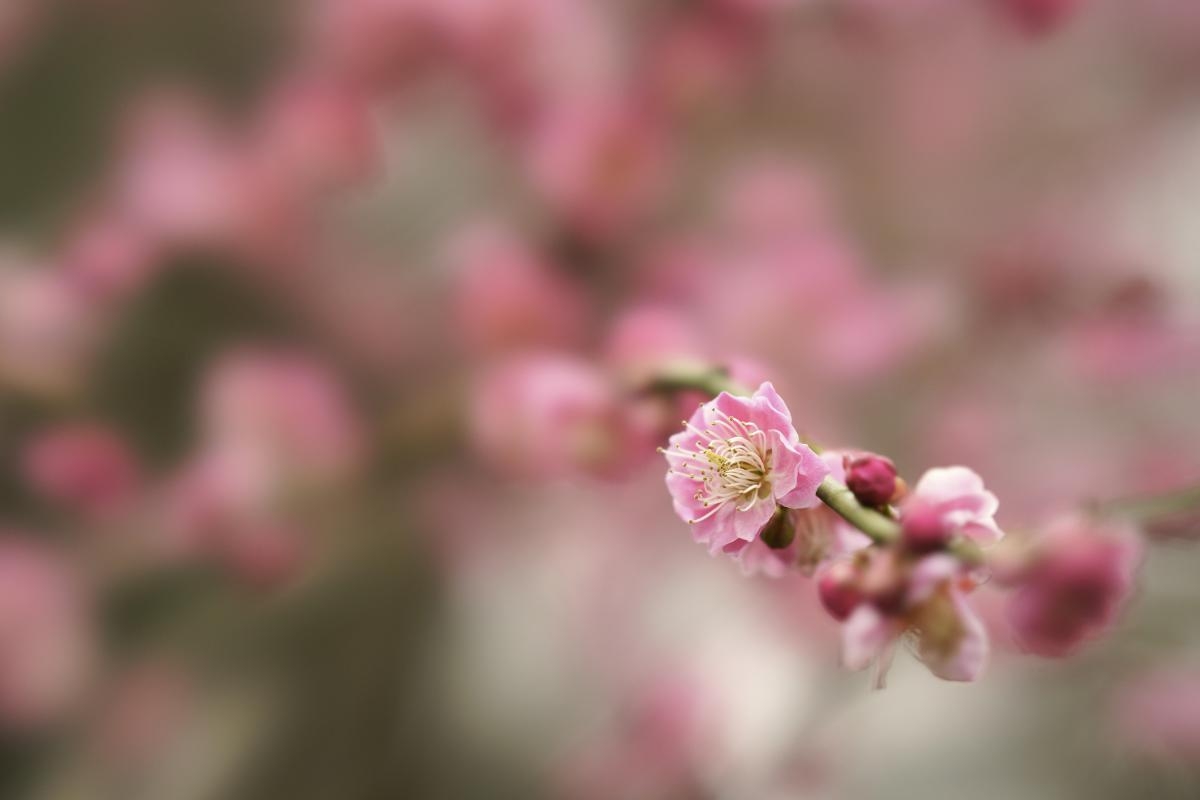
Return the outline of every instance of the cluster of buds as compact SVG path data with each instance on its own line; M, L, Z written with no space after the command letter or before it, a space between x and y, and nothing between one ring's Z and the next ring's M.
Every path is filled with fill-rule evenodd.
M934 675L947 680L974 681L988 662L989 641L986 629L966 600L989 576L988 549L1006 536L994 519L1000 503L975 472L963 465L930 469L910 488L889 459L872 453L818 450L801 440L786 404L769 382L748 396L722 391L698 408L662 450L669 464L666 481L676 511L710 552L735 557L746 571L781 576L793 570L815 578L822 607L843 626L843 665L855 670L876 664L876 684L881 686L897 642L905 640ZM1021 629L1039 634L1033 652L1055 656L1059 640L1081 638L1106 624L1131 590L1133 564L1127 557L1119 565L1106 555L1137 552L1126 547L1095 547L1085 535L1086 565L1099 565L1080 579L1080 569L1055 569L1056 561L1040 568L1035 557L1044 550L1031 547L1028 567L1013 572ZM1086 584L1095 589L1088 607L1096 613L1076 613L1064 622L1061 597L1098 570L1102 575ZM1047 634L1070 628L1049 646Z

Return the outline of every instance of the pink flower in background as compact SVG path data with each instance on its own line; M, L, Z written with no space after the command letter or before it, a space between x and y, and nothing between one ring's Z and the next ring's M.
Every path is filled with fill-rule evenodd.
M1064 24L1076 13L1083 4L1083 0L1000 0L1003 10L1029 34L1049 34Z
M74 575L56 553L34 542L10 533L0 533L0 728L23 729L42 726L59 718L79 700L88 678L93 655L84 597Z
M1008 618L1017 641L1027 651L1046 657L1061 657L1071 654L1087 641L1101 635L1111 627L1133 592L1136 572L1142 557L1142 543L1135 531L1121 525L1091 522L1081 519L1064 519L1050 527L1033 545L1034 551L1023 571L1015 579L1016 587L1008 605Z
M156 241L131 222L116 214L95 211L83 218L65 242L60 258L60 266L80 288L82 292L101 301L118 301L129 297L153 275L160 259Z
M534 354L510 360L487 371L474 392L471 419L474 442L483 457L498 468L523 478L548 479L572 474L617 475L652 449L629 424L615 389L606 376L586 362L564 355Z
M606 342L605 355L609 364L633 383L647 379L668 366L683 364L703 365L705 361L705 350L700 344L698 332L685 315L667 306L643 305L623 312L613 323Z
M368 98L354 87L316 78L297 77L278 86L265 101L255 135L257 156L267 167L301 192L318 191L344 187L364 180L378 167L381 156Z
M203 429L207 440L205 447L214 450L234 449L252 454L285 476L306 483L322 483L343 478L355 470L363 457L365 441L351 400L333 372L319 360L298 351L247 347L222 356L210 369L202 390Z
M138 465L135 457L126 444L116 433L100 425L74 424L44 430L27 443L23 462L26 478L35 489L47 497L91 516L103 516L120 511L132 502L141 485Z
M658 199L667 176L668 146L654 111L635 103L607 98L577 97L556 102L534 126L525 144L530 179L555 213L563 216L568 224L587 237L603 238L623 232L630 224L644 217Z
M61 271L36 266L0 251L0 380L39 391L62 391L75 383L93 342L95 308L79 290L79 286Z
M237 221L239 171L232 142L203 104L191 97L178 95L153 95L136 106L130 116L116 163L111 204L143 234L173 242L181 241L190 243L223 237Z
M677 514L692 526L694 539L707 545L713 554L739 541L752 542L780 505L789 508L807 508L817 505L816 488L831 470L807 445L801 443L786 405L770 383L763 383L751 397L738 397L725 392L697 409L683 431L672 436L664 453L670 465L666 480Z
M201 454L186 465L170 482L166 491L162 529L163 539L157 543L167 561L209 560L224 565L234 574L254 585L268 587L277 585L294 575L303 566L309 532L289 520L297 510L288 507L280 472L248 449L225 448Z
M516 233L496 225L476 224L459 233L451 243L449 257L454 273L454 294L456 327L471 353L495 353L524 348L569 346L580 342L586 330L590 308L580 289L561 272L518 238Z
M983 544L993 544L1005 536L993 518L1000 503L994 494L986 490L981 477L969 468L960 466L929 469L919 480L904 503L901 514L914 513L919 507L940 517L948 531L959 534Z
M1200 671L1183 667L1153 669L1136 675L1120 686L1114 694L1110 711L1113 737L1127 749L1154 759L1195 763L1200 761Z

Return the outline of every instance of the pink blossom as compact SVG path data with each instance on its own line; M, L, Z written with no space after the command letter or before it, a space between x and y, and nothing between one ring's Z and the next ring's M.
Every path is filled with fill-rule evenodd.
M348 395L331 370L320 361L298 351L247 347L225 355L209 369L202 391L203 426L209 450L231 448L250 452L284 474L305 482L338 480L353 471L362 459L364 447L363 435Z
M279 472L249 450L225 449L204 453L188 464L169 484L165 503L163 555L170 559L198 559L215 561L252 585L267 587L278 585L295 574L303 566L308 531L289 521Z
M926 557L910 568L903 568L896 562L885 565L890 569L908 569L906 574L897 576L904 588L898 604L893 607L890 602L882 606L876 601L860 603L843 625L843 664L850 669L861 669L875 662L878 670L876 681L881 686L896 642L906 632L915 632L913 642L916 655L936 677L953 681L973 681L978 679L986 665L990 648L986 629L967 603L962 589L964 582L963 567L950 556L938 554ZM883 564L887 554L876 554L875 559Z
M38 391L56 392L68 388L78 379L78 371L91 349L95 322L95 309L69 275L55 269L41 268L0 251L0 381L9 382Z
M1133 591L1135 575L1141 559L1142 542L1135 532L1123 526L1090 522L1080 519L1064 519L1052 525L1035 544L1030 562L1017 578L1017 587L1009 602L1008 617L1018 643L1029 652L1048 657L1061 657L1073 653L1085 642L1102 634L1111 627Z
M531 179L553 210L564 215L568 224L587 237L603 238L620 233L647 213L656 202L666 177L668 150L658 119L649 110L615 98L582 96L556 102L536 124L525 144Z
M329 80L310 77L297 77L280 85L268 96L256 133L257 157L289 183L301 191L336 188L361 181L370 175L380 159L379 147L367 97L353 86L341 85Z
M620 474L632 460L653 449L638 440L629 425L614 387L605 375L585 361L562 355L532 354L509 360L487 371L474 392L471 417L473 439L483 458L501 469L523 478L544 479L579 473L604 476Z
M922 506L939 514L948 530L983 544L998 542L1004 534L993 518L1000 504L995 495L985 489L981 477L969 468L954 466L928 470L919 480L904 503L904 509L913 509Z
M555 265L543 258L512 231L493 224L475 224L455 237L450 246L449 260L455 272L454 297L456 327L472 353L495 353L521 348L570 346L581 341L586 328L589 309L579 288Z
M1065 23L1082 6L1083 0L1001 0L1003 8L1017 24L1030 34L1046 34L1055 30Z
M21 729L43 725L60 717L81 697L91 664L92 647L83 596L70 569L54 552L22 537L0 533L0 726Z
M24 455L24 470L31 485L47 497L77 509L89 515L102 516L119 511L130 503L140 486L139 470L135 457L121 438L101 425L77 424L53 428L41 432L28 443Z
M693 527L693 537L715 553L738 541L752 542L780 505L789 508L809 508L817 505L816 488L829 473L829 467L799 438L786 405L769 381L748 398L724 392L698 408L683 431L672 436L665 454L670 465L666 480L677 514Z

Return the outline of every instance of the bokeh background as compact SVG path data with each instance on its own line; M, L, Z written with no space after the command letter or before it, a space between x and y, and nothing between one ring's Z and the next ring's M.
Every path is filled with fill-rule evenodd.
M751 578L695 545L671 509L655 449L679 418L637 388L669 365L718 363L775 381L804 433L823 443L886 452L910 479L936 464L970 465L1001 498L1000 525L1019 532L1090 504L1200 484L1200 5L1188 0L79 0L0 0L0 796L18 798L1110 798L1200 796L1199 518L1182 512L1153 522L1137 594L1113 634L1060 661L1020 654L987 587L978 594L996 652L980 684L945 684L901 656L885 691L838 667L838 634L803 577Z

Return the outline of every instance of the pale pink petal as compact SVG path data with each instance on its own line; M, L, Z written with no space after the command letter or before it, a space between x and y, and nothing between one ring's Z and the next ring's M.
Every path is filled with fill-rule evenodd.
M865 604L854 611L842 627L842 661L844 666L851 670L861 670L882 654L895 637L896 633L894 625L872 606Z

